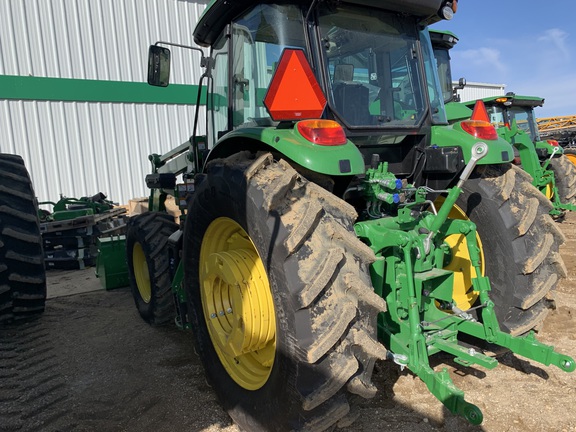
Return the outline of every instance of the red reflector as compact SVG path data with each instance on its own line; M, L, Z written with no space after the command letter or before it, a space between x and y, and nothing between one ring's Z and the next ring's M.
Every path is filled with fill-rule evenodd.
M263 103L268 110L273 120L277 121L288 120L300 120L308 118L318 118L322 116L326 103L326 99L302 50L298 49L285 49L282 54L277 68L271 81Z
M484 103L482 100L477 100L471 117L471 120L480 120L486 122L490 122L490 119Z
M315 144L326 146L337 146L346 144L347 139L343 129L338 123L332 120L305 120L297 123L297 128L301 135L307 140Z
M557 140L547 140L548 143L552 146L559 146L559 144Z
M469 134L477 138L484 140L498 140L498 135L494 126L490 123L485 121L473 120L467 120L460 123L463 130Z

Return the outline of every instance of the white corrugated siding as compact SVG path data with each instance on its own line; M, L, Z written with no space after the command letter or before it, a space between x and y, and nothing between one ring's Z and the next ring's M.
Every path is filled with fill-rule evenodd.
M456 90L461 97L461 101L464 102L472 101L488 97L500 96L505 94L505 84L495 84L474 82L470 82L462 89ZM454 86L458 84L458 82L453 82Z
M149 194L143 179L150 170L147 155L153 152L161 154L186 141L192 133L194 106L108 103L0 100L0 152L15 153L23 156L32 176L39 200L57 200L61 194L71 197L91 195L101 191L114 201L125 203L131 198ZM158 40L193 45L192 30L207 1L161 0L0 0L0 75L6 75L146 82L147 47ZM173 47L172 83L197 84L201 73L198 54Z

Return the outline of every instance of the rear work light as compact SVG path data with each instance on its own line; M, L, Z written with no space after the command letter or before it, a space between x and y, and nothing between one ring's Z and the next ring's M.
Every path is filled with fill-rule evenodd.
M347 140L345 133L340 124L332 120L304 120L297 123L297 128L300 134L308 141L318 145L327 146L337 146L346 144Z
M479 139L486 140L498 140L498 135L495 128L491 123L479 120L467 120L461 122L461 126L464 131L473 136Z

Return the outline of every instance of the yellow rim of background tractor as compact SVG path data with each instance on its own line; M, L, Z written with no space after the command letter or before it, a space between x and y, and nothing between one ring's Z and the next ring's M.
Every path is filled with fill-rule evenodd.
M150 281L149 271L145 255L142 247L140 243L136 242L133 247L132 261L137 288L142 299L145 303L149 303L151 301L152 293Z
M572 162L575 166L576 164L576 154L568 153L564 153L570 162Z
M202 241L200 256L200 291L205 319L210 337L215 350L222 364L232 379L243 388L250 390L257 390L263 386L269 378L275 358L276 342L276 331L275 310L269 282L264 265L249 235L232 219L221 217L214 220L207 229Z
M473 290L472 285L472 279L476 277L476 272L471 263L465 236L460 234L451 234L443 240L450 246L452 259L449 264L443 268L454 272L454 280L453 299L457 307L462 310L466 310L472 307L478 298L478 292ZM454 219L469 220L465 212L455 204L449 214L449 218ZM481 240L477 232L476 234L477 242L480 250L481 270L483 276L485 269L483 248ZM445 198L440 195L434 203L437 209L441 207L444 202Z
M551 182L547 184L546 184L544 193L546 197L551 201L554 195L554 192L552 184L552 182Z

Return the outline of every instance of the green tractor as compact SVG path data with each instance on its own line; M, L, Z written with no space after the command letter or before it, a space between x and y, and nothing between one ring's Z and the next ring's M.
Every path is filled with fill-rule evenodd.
M360 401L377 393L371 381L375 361L387 359L411 370L449 410L479 425L483 415L453 384L446 370L436 372L428 359L441 351L453 355L456 363L494 368L498 362L481 350L460 342L497 345L531 359L569 371L575 370L574 360L537 341L531 329L540 325L551 304L550 294L564 268L557 248L563 236L549 216L545 198L531 184L527 175L512 165L513 151L488 122L448 126L426 24L452 16L457 3L445 0L316 1L269 2L213 0L194 29L194 42L210 51L205 57L191 140L163 155L151 154L152 172L145 180L151 189L149 212L130 219L126 236L128 267L136 306L143 319L154 325L171 322L191 331L210 383L233 420L247 431L322 430L349 424L355 418ZM168 86L171 52L159 42L149 48L148 82L153 85ZM183 210L179 225L165 211L166 195L174 195ZM199 135L201 101L206 100L205 135Z
M38 317L44 312L46 297L46 279L43 247L38 216L38 204L30 177L22 158L17 155L0 153L0 325L21 323Z
M516 95L508 92L505 96L488 97L481 100L486 109L481 116L483 121L490 121L496 128L499 135L515 147L515 163L532 176L532 184L546 196L552 203L550 214L553 218L562 219L566 212L576 210L576 170L569 158L564 155L564 149L554 140L541 140L534 112L535 108L543 105L544 99L536 97ZM449 122L457 122L470 117L477 101L461 104L456 90L463 87L465 81L461 78L458 86L452 88L452 81L449 51L458 43L458 38L452 32L446 31L430 30L433 47L438 66L441 85L443 89L447 114Z
M564 153L564 149L554 140L541 140L534 113L535 108L543 105L544 101L542 98L516 95L508 92L505 96L486 98L482 99L490 117L490 122L494 124L500 136L510 142L518 151L518 160L524 170L528 172L533 178L533 185L539 189L553 204L550 214L555 218L562 218L566 211L576 211L576 167Z

